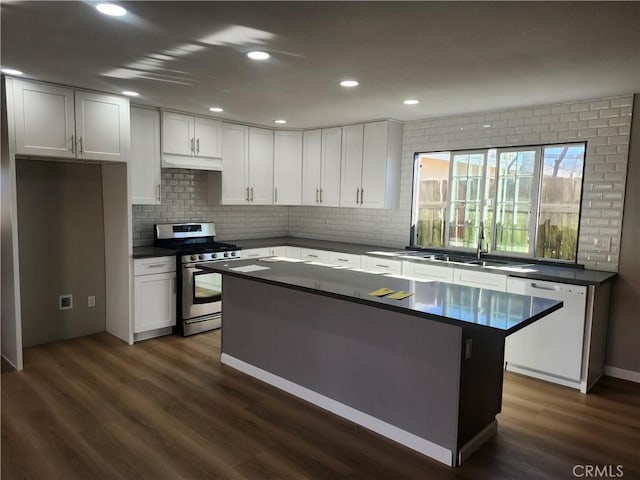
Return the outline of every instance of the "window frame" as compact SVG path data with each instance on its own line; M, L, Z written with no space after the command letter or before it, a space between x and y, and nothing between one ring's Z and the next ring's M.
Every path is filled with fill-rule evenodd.
M569 260L540 257L536 256L539 231L539 219L541 212L541 205L542 183L544 179L544 159L545 149L560 146L580 146L584 148L580 196L578 204L578 225L576 235L578 240L580 232L580 220L582 212L587 154L587 141L575 141L573 142L559 142L530 145L519 145L499 147L488 147L445 150L434 150L415 152L413 173L410 236L410 248L437 250L450 250L467 253L475 253L476 248L451 245L449 232L450 224L450 211L454 192L453 183L454 157L458 154L482 154L484 158L483 174L480 183L480 221L485 223L484 229L491 236L490 255L504 257L523 258L539 261L567 264L577 264L578 258L578 241L576 245L575 259ZM502 152L535 151L534 169L532 177L531 208L528 230L529 243L528 252L519 252L500 250L496 251L496 228L500 171L500 156ZM446 220L443 247L424 246L417 244L417 222L419 214L419 202L420 164L421 154L442 154L446 153L450 155L448 180L449 190L443 218ZM493 218L490 225L486 226L485 209L487 202L487 190L489 182L489 158L491 149L496 151L495 175L493 179L495 183L495 191L491 200L493 208Z

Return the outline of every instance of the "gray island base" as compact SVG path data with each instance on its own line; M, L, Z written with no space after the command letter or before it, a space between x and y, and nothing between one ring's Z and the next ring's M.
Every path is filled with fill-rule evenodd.
M222 347L223 363L450 466L458 465L497 431L496 417L501 409L505 336L561 307L560 302L436 282L425 283L359 272L308 265L254 261L234 261L201 267L224 273ZM368 294L381 287L412 292L412 296L401 301L374 297ZM264 270L245 272L232 269L249 265L269 266Z

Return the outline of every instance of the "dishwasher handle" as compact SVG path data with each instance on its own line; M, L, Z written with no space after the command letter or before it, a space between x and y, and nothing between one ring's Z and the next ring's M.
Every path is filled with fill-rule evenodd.
M531 286L532 288L537 289L549 291L560 291L560 287L556 285L552 285L540 284L533 282L532 281Z

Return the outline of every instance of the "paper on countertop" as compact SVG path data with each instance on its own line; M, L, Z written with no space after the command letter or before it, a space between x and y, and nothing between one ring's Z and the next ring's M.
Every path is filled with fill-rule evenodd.
M391 293L395 291L387 288L380 288L376 290L369 293L369 295L375 296L378 297L382 297Z
M413 295L412 293L404 291L395 291L397 292L387 295L385 298L396 300L400 300L404 299Z
M254 265L249 265L231 268L229 270L243 273L247 273L257 271L263 270L270 269L270 267L268 267L252 264Z

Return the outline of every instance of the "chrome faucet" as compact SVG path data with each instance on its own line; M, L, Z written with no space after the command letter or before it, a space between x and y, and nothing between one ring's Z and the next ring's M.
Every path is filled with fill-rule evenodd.
M482 221L481 220L479 227L479 234L477 250L476 255L478 260L480 260L483 252L483 241L485 237L484 236L484 225Z

